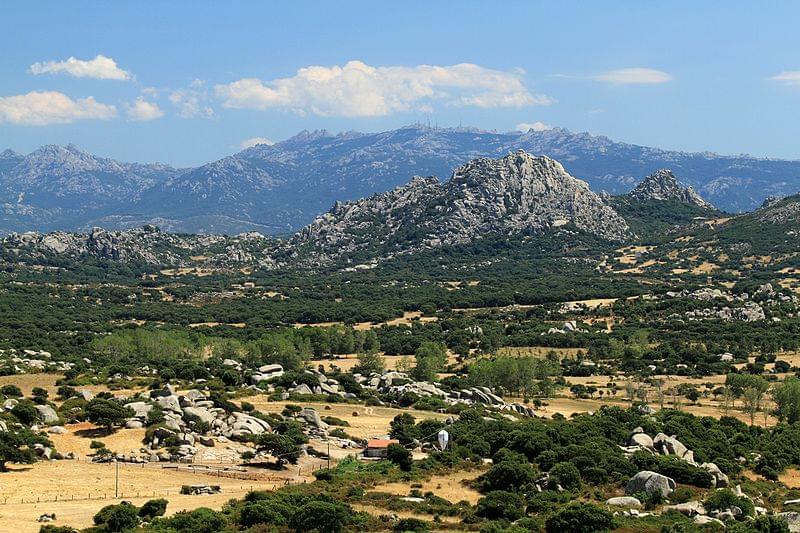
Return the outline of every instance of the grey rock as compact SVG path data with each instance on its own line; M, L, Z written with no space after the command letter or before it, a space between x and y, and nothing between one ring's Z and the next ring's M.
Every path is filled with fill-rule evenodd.
M304 383L301 383L292 390L295 394L304 395L309 395L313 394L313 392L309 386Z
M182 410L179 399L176 395L168 395L166 396L160 396L155 399L156 403L165 411L169 411L177 413L182 413Z
M632 446L638 446L649 449L653 449L654 445L653 439L648 435L642 432L643 433L634 433L630 438L628 443Z
M323 422L319 414L313 409L308 408L304 408L298 413L298 417L303 419L310 424L317 428L322 429L328 429L328 423Z
M703 463L699 466L706 470L713 476L715 484L713 485L717 488L726 488L729 484L729 479L727 475L722 472L716 464L712 463Z
M642 503L637 498L630 496L624 496L620 497L613 497L608 499L605 503L610 506L612 506L638 508L642 506Z
M48 425L55 424L59 421L58 415L52 407L48 405L35 405L36 408L43 423Z
M125 406L133 410L135 418L147 419L148 413L153 409L152 405L142 401L126 403Z
M645 492L649 496L659 492L664 496L668 496L676 487L675 481L669 477L650 471L641 471L631 478L627 484L626 489L626 494L635 494L641 492Z

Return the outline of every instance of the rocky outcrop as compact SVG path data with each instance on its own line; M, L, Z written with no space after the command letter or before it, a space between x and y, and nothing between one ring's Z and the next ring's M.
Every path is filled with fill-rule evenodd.
M537 157L520 150L498 159L476 159L455 170L450 180L441 185L435 178L415 178L405 186L361 200L344 204L338 203L328 212L298 233L293 242L298 245L307 245L323 256L338 255L366 249L376 249L381 256L470 242L492 234L538 233L563 227L578 229L612 241L622 240L630 234L627 223L599 196L591 191L586 183L569 175L560 163L547 157Z
M661 169L645 178L641 183L625 196L630 200L641 202L656 200L657 201L676 201L702 208L713 209L712 205L704 200L691 186L687 187L682 187L670 169Z

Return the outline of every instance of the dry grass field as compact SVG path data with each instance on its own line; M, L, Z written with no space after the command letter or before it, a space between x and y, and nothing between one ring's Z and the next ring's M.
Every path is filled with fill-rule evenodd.
M410 413L419 420L428 418L445 419L450 415L432 412L409 409L398 409L383 407L367 407L363 405L337 404L328 404L316 402L269 402L265 396L252 396L244 399L263 412L281 412L287 404L295 403L305 407L312 407L322 416L333 416L349 422L350 427L343 427L345 432L355 437L364 438L375 437L388 434L390 421L400 413ZM357 416L352 415L357 412Z
M289 479L293 482L310 481L311 463L305 464L304 476L298 477L296 468L279 472L270 472L272 479L257 481L235 479L164 468L159 465L120 465L120 498L115 498L115 468L113 464L97 464L81 461L52 461L28 466L12 467L11 471L0 475L0 530L21 533L38 532L40 525L36 520L43 513L56 513L56 524L83 528L91 525L92 516L101 508L124 499L138 505L153 497L165 497L169 500L168 514L183 510L207 507L218 509L231 498L241 497L252 489L272 490ZM189 496L179 495L181 485L220 484L223 493L215 495Z
M465 500L474 506L482 495L474 489L465 485L464 482L475 480L484 470L477 470L461 471L445 475L436 475L425 481L418 483L423 486L417 489L423 493L432 492L437 496L454 503ZM378 486L374 490L402 496L408 496L411 489L409 483L394 482Z
M18 386L25 396L29 396L34 387L40 387L48 391L50 396L54 396L57 388L56 381L62 377L60 374L40 373L36 374L22 374L6 376L0 376L0 386L11 384Z

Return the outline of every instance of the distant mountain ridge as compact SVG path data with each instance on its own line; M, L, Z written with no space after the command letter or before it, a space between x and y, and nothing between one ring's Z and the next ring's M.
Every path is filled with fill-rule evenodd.
M561 162L569 174L587 182L593 191L620 194L630 191L644 177L666 166L717 208L731 212L756 209L767 196L785 197L800 190L800 162L700 153L684 153L615 142L607 138L558 128L542 131L499 133L466 128L433 128L416 125L379 133L348 132L335 135L325 131L305 132L273 145L260 145L196 168L176 169L167 165L123 163L82 152L73 146L46 146L24 156L9 150L0 153L0 232L20 231L85 230L97 225L116 230L154 224L168 231L196 233L237 233L254 230L264 233L289 233L306 225L336 201L344 202L395 189L414 175L448 177L454 168L481 157L499 158L522 149L535 155L545 155Z

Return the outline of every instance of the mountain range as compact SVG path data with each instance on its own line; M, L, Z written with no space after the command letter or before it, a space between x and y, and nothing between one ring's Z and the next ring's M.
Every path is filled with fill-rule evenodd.
M85 231L97 225L109 229L126 229L151 224L172 232L232 234L249 231L271 234L288 234L310 223L334 203L350 201L389 191L408 182L410 176L439 177L422 181L430 187L451 175L452 169L479 158L501 158L518 150L558 160L566 172L588 183L590 190L618 195L629 192L646 176L667 166L711 204L726 212L752 211L768 197L784 197L800 189L800 162L714 154L676 152L616 142L607 138L558 128L542 131L499 133L466 128L434 128L415 125L385 132L332 134L325 131L305 132L273 145L259 145L196 168L180 169L161 164L124 163L88 154L73 146L45 146L25 156L9 150L0 153L0 231Z
M289 238L266 238L257 232L243 233L236 236L172 234L149 224L140 229L116 231L95 228L86 235L66 232L10 234L0 242L0 252L8 260L30 259L34 264L53 256L84 257L153 264L183 264L193 257L202 257L219 266L254 264L268 268L286 266L369 265L401 255L472 245L490 239L521 239L543 242L548 239L596 242L602 249L636 241L693 223L697 219L707 220L719 213L690 188L682 186L669 170L660 170L647 177L632 192L622 195L595 194L586 182L571 176L557 160L520 151L497 158L477 158L455 169L450 180L443 183L434 178L415 177L395 189L350 202L336 202L332 208Z

